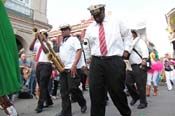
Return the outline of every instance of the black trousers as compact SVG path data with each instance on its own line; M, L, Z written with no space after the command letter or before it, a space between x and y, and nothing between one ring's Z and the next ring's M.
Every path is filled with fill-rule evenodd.
M139 98L140 99L140 103L147 104L146 95L146 85L147 77L147 73L146 71L141 69L140 66L141 65L132 65L132 71L127 71L126 85L130 94L132 98L133 99L135 100ZM136 87L135 85L136 82ZM137 85L137 90L136 88Z
M82 107L83 106L86 104L86 101L81 90L79 89L80 81L80 77L79 75L75 75L77 76L73 78L71 75L72 74L68 71L64 71L66 72L60 73L60 84L61 88L60 90L62 101L62 109L61 113L66 116L72 116L72 111L71 107L70 94L73 94L77 99L78 104ZM78 69L77 71L79 71Z
M38 108L43 108L44 101L45 102L47 103L45 104L50 103L52 102L51 98L49 94L48 88L49 84L52 71L52 67L51 63L40 63L40 61L37 65L36 69L36 73L37 81L39 85L40 92L38 104Z
M127 98L127 97L124 91L125 85L125 64L122 58L118 56L114 56L107 58L102 58L93 56L92 59L90 67L89 78L90 100L91 98L91 115L89 116L105 116L106 96L106 90L107 90L114 104L117 108L121 114L123 116L131 116L131 111L128 105Z
M59 81L58 80L54 80L54 81L53 85L54 83L53 87L52 96L56 96L57 94L58 87Z
M77 69L78 71L77 72L80 78L80 82L82 83L82 90L85 90L86 89L85 85L86 87L86 78L87 78L85 74L81 69ZM71 100L75 102L77 101L77 99L75 95L73 94L71 94Z
M80 74L82 86L82 90L86 90L86 85L87 75L81 70Z

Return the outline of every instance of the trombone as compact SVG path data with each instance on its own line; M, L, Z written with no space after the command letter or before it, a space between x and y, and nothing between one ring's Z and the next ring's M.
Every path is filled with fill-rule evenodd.
M48 60L53 62L53 63L56 67L56 69L60 72L64 72L64 65L61 60L59 55L56 55L55 51L53 49L50 44L46 39L47 35L48 37L47 32L41 33L42 32L38 33L37 28L33 28L33 32L35 32L35 34L41 34L43 36L43 40L44 41L38 40L42 43L41 44L45 46L46 49L47 47L47 51L49 51L48 56L47 55ZM43 42L43 41L46 43L46 47L45 45Z

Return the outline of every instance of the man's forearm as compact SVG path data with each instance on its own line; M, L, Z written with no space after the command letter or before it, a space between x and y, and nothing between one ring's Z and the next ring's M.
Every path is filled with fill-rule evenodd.
M80 49L78 50L77 50L75 58L73 65L73 66L77 66L78 63L81 57L82 50Z

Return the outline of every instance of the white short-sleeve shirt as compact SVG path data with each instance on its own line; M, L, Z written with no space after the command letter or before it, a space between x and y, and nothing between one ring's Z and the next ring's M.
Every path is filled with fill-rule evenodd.
M77 37L70 36L72 37L69 37L66 41L61 43L60 50L60 56L61 60L63 63L65 67L65 69L70 69L72 67L73 61L74 63L76 53L78 49L82 49L81 48L80 42Z
M133 39L133 43L135 43L134 47L137 51L142 57L141 59L140 57L133 49L131 52L129 59L130 64L140 64L142 62L142 58L148 58L149 54L148 48L144 40L139 38L138 36L137 39L136 37L134 41ZM137 41L136 43L134 42ZM140 40L137 40L138 39Z
M47 54L45 54L43 50L42 50L39 57L38 62L49 62L48 57L47 59ZM37 55L39 51L39 49L41 45L39 41L37 41L34 46L34 52L35 50ZM52 42L48 41L51 46L52 49L53 47L53 46ZM44 42L44 44L46 47L47 48L46 44Z

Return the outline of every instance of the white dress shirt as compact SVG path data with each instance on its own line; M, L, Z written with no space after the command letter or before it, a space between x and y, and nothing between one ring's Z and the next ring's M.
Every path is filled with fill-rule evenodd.
M132 36L130 30L126 28L126 27L121 21L117 20L113 20L109 18L105 18L103 22L103 24L105 32L105 37L107 48L107 52L106 56L111 56L115 55L122 56L124 51L124 50L129 51L130 46L131 44L131 40ZM85 38L86 39L88 39L90 46L91 51L91 55L98 56L102 56L100 50L99 33L99 23L98 25L95 21L91 24L90 24L86 31Z
M74 62L76 53L78 49L82 49L81 48L80 42L77 37L76 37L70 36L72 37L69 37L66 41L61 43L60 50L60 56L61 60L63 63L65 67L65 69L70 69L72 66ZM77 64L77 68L79 68L78 66Z
M39 57L38 62L50 62L48 59L48 54L45 54L43 50L42 50ZM37 55L38 54L40 46L41 46L40 41L39 43L38 39L34 46L34 52L35 50ZM51 41L48 41L51 46L52 49L53 47L53 45ZM47 48L45 41L44 44L46 47Z
M89 60L91 57L90 51L89 42L87 39L84 39L83 42L82 46L83 44L83 48L86 60Z
M132 42L133 47L130 49L134 49L132 48L134 47L138 53L143 57L141 58L148 58L149 54L148 48L144 40L139 38L138 36L137 38L135 38ZM131 65L134 64L139 64L143 61L142 60L140 57L135 51L131 50L129 51L131 51L129 59Z

